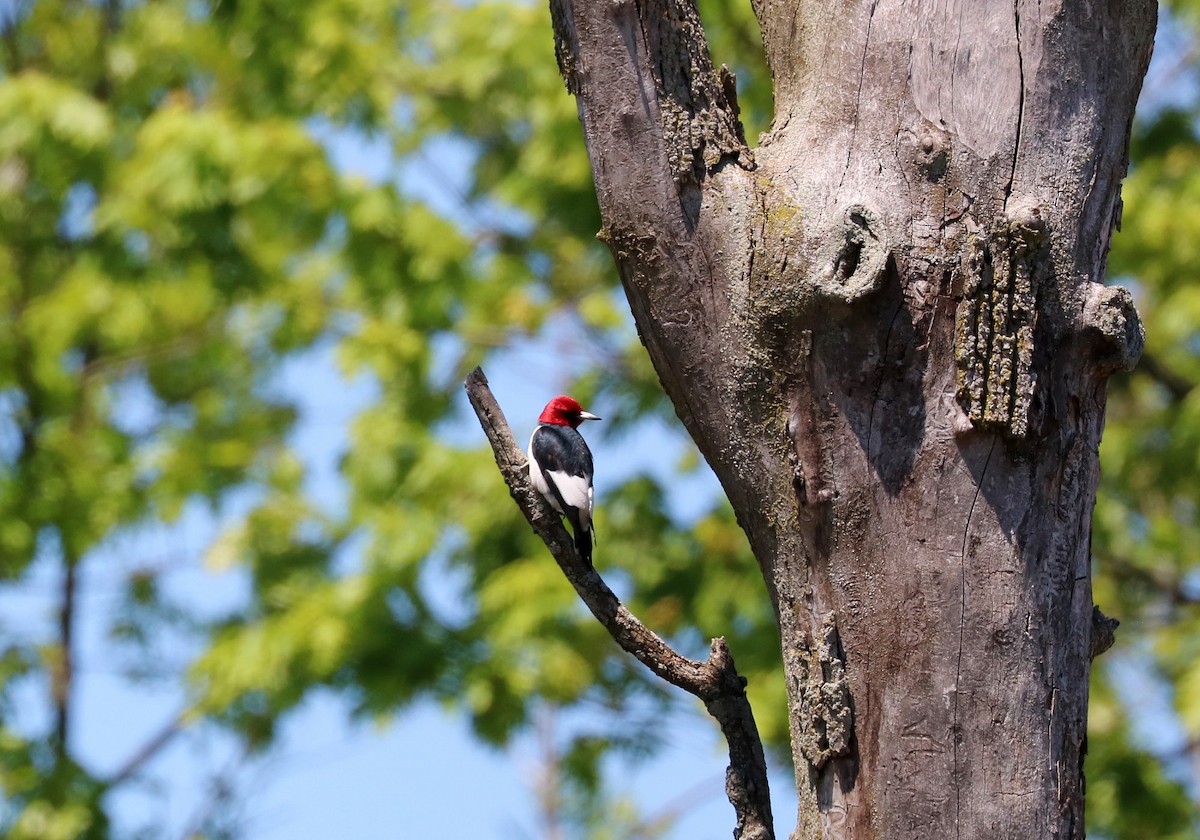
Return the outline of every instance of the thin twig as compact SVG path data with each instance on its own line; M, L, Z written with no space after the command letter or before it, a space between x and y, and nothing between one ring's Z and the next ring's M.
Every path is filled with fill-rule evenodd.
M108 787L114 787L120 785L136 774L143 767L183 732L186 721L186 712L182 712L177 715L132 755L108 781Z
M1156 356L1144 350L1137 366L1137 370L1145 373L1165 387L1175 401L1182 401L1190 394L1195 385L1192 381L1174 372Z
M65 555L64 560L65 567L59 616L60 649L51 680L51 692L55 715L54 751L56 764L61 767L66 764L68 753L69 724L71 709L71 695L74 672L74 633L76 614L77 576L77 559Z
M473 370L464 383L473 408L492 447L498 467L516 503L541 538L585 605L626 652L630 653L658 676L698 697L717 720L729 746L730 764L726 774L726 791L739 820L733 836L739 840L773 840L774 836L765 759L761 742L745 691L746 680L738 674L724 637L713 639L708 660L698 663L679 654L627 610L594 569L580 559L565 528L530 485L526 461L480 368Z
M1104 558L1102 562L1109 572L1117 577L1132 578L1138 582L1158 591L1165 599L1169 607L1189 606L1200 603L1200 596L1186 588L1183 577L1177 573L1162 567L1149 568L1138 564L1122 556L1111 555Z
M7 75L15 75L22 70L23 58L20 47L20 38L17 31L28 10L25 3L17 2L12 2L0 14L0 36L4 40L6 56L6 63L5 70Z
M689 811L704 804L711 799L717 781L716 777L710 776L679 793L660 807L658 811L641 818L631 831L631 838L644 838L648 840L662 836L667 828L675 824Z
M539 752L541 761L537 772L535 794L541 818L543 840L563 840L564 836L561 823L563 800L560 779L561 775L560 758L555 741L555 727L556 721L554 709L548 705L541 709L536 722Z

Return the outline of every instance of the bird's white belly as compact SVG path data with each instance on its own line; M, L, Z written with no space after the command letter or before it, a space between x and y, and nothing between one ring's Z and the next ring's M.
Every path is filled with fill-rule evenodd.
M564 471L549 471L550 476L566 504L579 511L580 522L586 531L590 526L594 502L594 489L584 476L572 476ZM531 482L536 489L559 514L565 513L551 490L544 474L532 454L532 443L527 454L529 465Z

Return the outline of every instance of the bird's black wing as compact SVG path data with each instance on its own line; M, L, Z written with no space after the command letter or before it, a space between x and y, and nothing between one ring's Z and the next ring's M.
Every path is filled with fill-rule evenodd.
M565 426L542 425L538 428L533 437L531 449L543 472L552 470L590 479L593 474L593 463L591 454L582 436L575 430Z
M590 565L592 549L592 529L582 527L578 508L565 499L562 490L556 482L553 473L558 473L587 481L590 486L593 469L591 453L582 437L576 430L566 427L545 425L538 428L534 433L531 444L531 453L537 461L548 488L571 525L577 550L583 560Z

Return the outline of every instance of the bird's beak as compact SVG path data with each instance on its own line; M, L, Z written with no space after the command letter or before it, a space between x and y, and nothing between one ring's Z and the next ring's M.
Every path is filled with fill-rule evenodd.
M579 415L580 420L601 420L602 418L591 413L586 411L581 411Z

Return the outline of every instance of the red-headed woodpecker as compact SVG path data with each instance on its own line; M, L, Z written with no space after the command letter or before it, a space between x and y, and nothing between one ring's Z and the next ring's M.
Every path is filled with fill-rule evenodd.
M573 529L576 548L581 558L590 566L592 553L593 465L591 453L577 428L584 420L598 420L602 419L584 410L577 401L567 396L557 396L547 404L538 419L539 424L532 434L528 451L532 484L556 511L566 516Z

